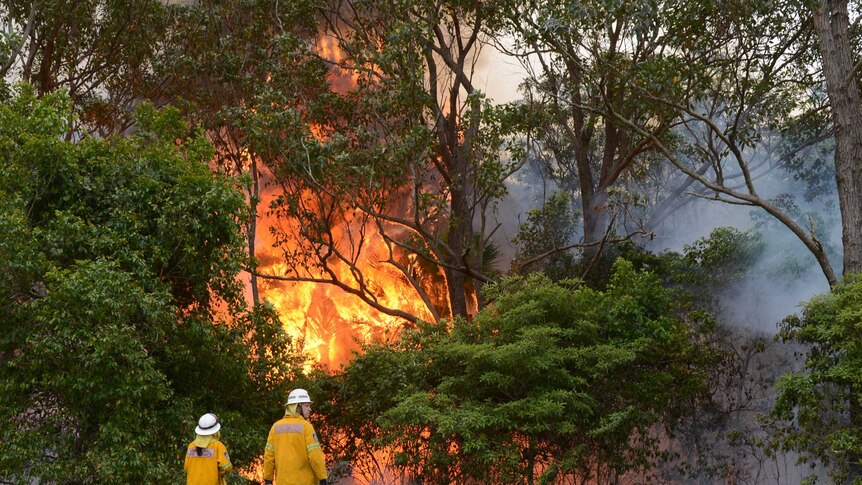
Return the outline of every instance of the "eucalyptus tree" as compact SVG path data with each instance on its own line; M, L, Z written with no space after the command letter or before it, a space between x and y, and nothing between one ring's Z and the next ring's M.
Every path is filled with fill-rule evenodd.
M268 228L260 226L262 194L270 189L272 169L262 155L266 148L257 146L261 139L260 132L277 131L279 126L261 126L258 113L276 110L296 116L305 126L314 123L315 106L319 97L328 92L327 70L314 53L318 25L311 7L307 2L280 2L276 0L257 0L249 2L179 2L170 6L171 26L159 41L158 76L173 87L174 93L171 102L182 109L190 121L203 127L215 148L214 165L231 174L239 175L251 209L245 227L250 266L251 300L257 305L260 301L255 258L262 254L257 245L258 239Z
M797 2L733 2L722 5L680 1L654 3L631 2L562 4L556 9L541 2L523 4L510 19L516 41L515 50L527 60L537 59L541 70L534 77L532 93L549 108L555 126L540 148L551 151L553 162L559 166L574 156L578 173L565 175L579 192L584 208L585 226L596 212L596 196L615 184L633 190L638 182L663 171L658 162L665 160L683 174L676 187L668 186L674 179L656 178L665 188L653 194L652 223L658 223L683 204L679 197L690 196L760 208L787 228L812 252L830 285L838 281L825 244L820 239L824 231L814 218L794 217L783 202L784 194L762 194L757 182L764 174L783 166L790 167L804 151L830 142L832 131L824 124L789 143L783 135L824 109L823 97L817 95L815 40L810 24L804 21L806 10ZM590 143L600 142L602 157L590 157ZM606 131L602 139L592 140L597 125Z
M155 0L135 0L126 2L49 0L20 1L8 0L0 3L0 22L3 26L6 49L1 51L0 72L7 84L23 81L31 83L42 96L56 89L66 89L80 115L74 128L107 135L122 132L133 122L132 108L141 99L154 100L159 106L170 97L170 84L156 72L159 41L171 23L170 8L163 2Z
M853 35L858 18L851 22L852 9L847 1L742 3L737 17L721 9L696 32L739 32L739 45L727 58L741 75L732 73L730 89L721 90L734 96L737 114L716 119L689 106L677 106L681 113L705 127L719 139L716 162L727 154L739 169L739 192L718 173L710 179L689 169L683 171L721 198L726 195L744 204L759 206L794 232L817 259L833 291L809 302L800 317L791 316L782 325L781 338L809 345L803 372L784 375L779 382L779 397L772 416L780 419L774 447L804 453L803 460L817 459L829 467L833 480L859 482L861 450L858 444L861 412L858 384L852 377L857 359L853 326L858 319L856 274L859 270L860 235L859 230L859 171L860 107L856 58L858 47ZM755 159L749 156L755 147L762 148L768 139L750 128L760 125L771 129L802 126L800 144L778 155L778 162L795 162L800 150L825 142L828 149L835 143L831 161L818 156L814 159L833 170L842 220L845 285L841 283L817 234L823 230L812 222L807 229L787 215L775 200L763 200L756 189ZM816 129L806 127L813 119Z
M757 179L777 167L805 180L837 189L843 234L844 274L853 273L859 262L858 182L854 170L857 151L853 146L860 114L852 37L847 2L734 2L714 11L696 6L681 10L677 25L687 25L678 35L693 41L682 47L705 62L687 64L705 67L710 80L704 95L685 102L672 102L645 87L641 92L645 97L679 111L680 124L691 137L688 142L695 151L687 153L662 145L665 156L687 176L686 184L696 181L702 188L698 195L717 200L758 207L789 229L815 257L830 286L837 283L840 275L833 267L828 242L821 239L827 229L816 214L794 215L786 194L762 195ZM824 174L838 182L824 184ZM835 151L831 160L821 153ZM697 13L698 22L687 21Z
M817 35L821 64L834 125L836 146L834 163L841 211L843 235L843 274L862 273L862 194L862 172L860 168L862 153L862 101L859 90L859 48L854 41L855 27L858 22L858 15L851 26L849 0L823 0L812 3L811 7L814 29Z
M860 228L862 213L860 155L862 135L862 103L859 92L859 49L856 31L859 20L858 15L851 21L855 5L846 0L821 0L806 4L818 42L819 59L828 98L835 139L834 167L841 212L842 228L844 283L834 286L829 294L817 297L808 302L800 316L791 316L783 322L781 337L809 345L803 372L783 375L778 383L779 395L773 414L784 427L775 445L804 453L803 459L817 459L828 465L832 480L862 483L862 449L859 445L862 426L862 397L859 392L858 369L859 274L862 270L862 234Z
M675 146L656 140L657 146L667 160L686 176L681 188L693 183L700 188L686 189L690 194L707 199L759 208L791 231L815 258L828 282L833 285L837 280L826 242L820 240L826 231L811 214L794 214L787 194L766 188L761 183L765 175L776 170L791 172L798 157L829 145L834 131L819 115L826 108L816 75L816 56L813 50L815 39L809 23L803 22L805 11L799 3L764 4L745 2L711 10L689 5L678 12L676 25L685 25L675 33L681 39L695 39L684 49L689 69L679 76L683 83L696 78L702 86L697 95L684 100L673 100L659 94L649 85L639 88L639 96L661 105L678 115L673 121L683 141ZM620 121L643 133L643 129L620 115ZM692 23L682 22L696 13L700 21ZM816 122L813 129L805 128L812 120Z
M534 153L549 164L560 185L580 202L583 221L583 239L585 243L598 243L613 229L609 227L615 211L613 191L628 179L644 177L656 164L654 139L634 130L608 115L609 111L620 113L658 139L665 139L668 133L668 112L642 101L637 94L637 86L647 83L673 99L685 99L696 86L673 82L673 75L682 69L682 60L673 54L675 39L668 33L667 12L674 2L638 2L569 1L559 2L537 0L524 2L499 2L505 13L505 32L512 40L511 44L500 42L500 47L520 59L529 73L523 89L526 103L537 107L538 115L530 128L535 140Z
M326 27L323 37L338 47L329 60L340 79L333 93L334 103L321 111L321 118L312 126L302 126L278 111L261 112L261 122L285 127L270 142L268 156L282 161L273 168L282 190L274 210L288 222L280 234L289 270L281 279L333 283L382 312L416 322L418 316L382 303L372 279L363 274L360 264L370 260L393 271L414 290L428 312L423 318L434 320L453 315L467 315L483 305L481 286L490 280L483 255L493 228L488 221L489 210L505 190L502 181L518 162L517 158L509 165L499 160L506 123L516 110L493 106L474 84L476 61L493 25L496 10L484 2L410 1L390 2L345 1L328 4L320 13ZM336 262L350 269L350 277L339 277L333 267ZM382 240L382 249L371 250L368 243L375 238Z

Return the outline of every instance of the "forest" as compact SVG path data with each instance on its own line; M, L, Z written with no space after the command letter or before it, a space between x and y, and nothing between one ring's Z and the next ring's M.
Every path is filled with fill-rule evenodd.
M862 3L839 0L0 0L0 484L184 483L183 456L201 414L216 413L235 469L227 484L260 483L268 429L282 414L291 389L308 389L331 485L507 484L862 484Z

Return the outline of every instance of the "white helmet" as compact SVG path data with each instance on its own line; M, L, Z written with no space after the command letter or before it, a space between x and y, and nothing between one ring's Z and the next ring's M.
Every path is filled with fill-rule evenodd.
M211 413L207 413L200 417L198 421L198 425L195 429L196 434L204 436L212 435L218 432L221 426L216 415Z
M308 393L305 389L297 388L290 392L288 396L287 405L305 403L310 403L311 401Z

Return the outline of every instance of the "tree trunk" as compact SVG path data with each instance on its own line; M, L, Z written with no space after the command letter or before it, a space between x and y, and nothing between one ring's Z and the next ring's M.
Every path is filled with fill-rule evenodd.
M591 243L600 241L604 235L606 221L605 204L608 195L603 191L596 191L593 170L589 158L590 142L592 134L585 129L584 122L585 114L581 108L575 108L574 113L575 135L574 139L577 174L580 188L583 217L584 242ZM576 96L576 102L580 102L580 97Z
M584 243L596 243L602 240L606 234L608 222L607 211L607 192L603 191L599 191L589 190L589 196L582 186L582 193L583 197L582 206L584 213ZM588 247L585 251L585 253L595 254Z
M586 113L582 107L583 101L581 96L582 82L580 65L570 59L568 68L572 76L569 86L572 96L572 111L573 131L570 137L574 145L577 173L580 188L583 217L584 242L589 243L600 241L604 234L603 222L606 216L603 212L606 196L605 192L596 192L593 171L589 158L590 145L593 133L586 125ZM561 125L566 123L565 118L560 118Z
M469 214L466 192L464 189L466 169L452 171L458 174L457 179L453 179L451 194L449 230L447 242L452 252L453 260L449 262L451 266L460 267L471 262L470 249L469 245L472 240L472 219ZM453 317L458 316L468 317L468 312L466 295L467 277L465 271L456 269L447 269L446 274L448 282L450 305Z
M848 0L820 0L815 7L813 13L814 26L818 37L823 71L832 112L836 143L835 156L836 179L842 220L843 264L843 274L862 272L862 167L859 160L862 155L862 104L854 73L854 58L849 29ZM850 454L848 466L848 483L853 483L856 478L862 475L859 454ZM862 426L862 412L853 400L850 411L850 419L853 427Z
M862 156L862 104L854 73L854 58L849 30L848 0L820 0L813 11L814 24L819 41L823 70L832 111L836 142L835 161L836 178L841 212L843 236L843 274L862 272L862 166L859 161Z
M255 246L258 211L258 206L260 193L259 180L259 175L256 162L253 155L250 164L251 185L249 193L250 212L246 230L247 241L249 256L249 263L251 267L250 276L250 285L252 296L252 303L255 308L259 305L260 301L257 275L257 266L255 262L256 244Z

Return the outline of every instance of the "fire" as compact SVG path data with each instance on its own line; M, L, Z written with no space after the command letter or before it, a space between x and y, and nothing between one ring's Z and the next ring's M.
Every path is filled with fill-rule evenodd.
M337 39L330 35L322 35L317 40L316 45L316 49L319 55L324 59L328 60L333 65L330 71L331 74L329 78L330 84L334 91L340 93L346 93L356 85L359 79L359 74L355 71L348 70L345 65L346 57L339 47Z
M348 362L354 351L359 350L359 344L374 341L389 341L396 336L405 323L404 319L387 315L373 308L359 298L332 284L312 281L295 281L289 282L263 279L259 282L262 297L275 306L289 335L320 364L332 369ZM363 285L371 290L379 303L385 307L403 310L426 320L432 318L421 299L404 275L398 270L385 262L389 256L385 241L373 224L361 220L356 214L346 215L338 226L331 228L336 241L353 240L359 251L355 268L333 258L327 261L337 280L354 288ZM282 249L271 234L270 228L276 227L290 234L297 234L296 222L277 219L272 216L264 216L258 225L257 243L260 274L285 275L290 270L281 257ZM278 193L272 190L261 197L264 207ZM329 277L309 268L309 279ZM362 276L361 283L353 270L358 270ZM313 201L307 200L306 204L314 206Z
M258 279L262 298L275 306L289 335L320 364L332 369L348 362L353 352L358 350L361 343L373 341L388 341L396 336L405 323L404 319L382 313L355 296L332 284L310 281L287 281L268 279ZM355 213L348 211L331 229L336 241L348 241L357 251L357 262L353 268L333 258L326 263L335 274L335 279L353 288L361 286L354 271L361 273L364 287L370 289L376 299L383 307L402 310L423 319L431 319L430 313L405 276L397 269L385 262L389 257L388 248L377 227L369 222L365 222ZM290 234L298 234L297 222L262 214L258 223L255 243L260 273L279 276L289 274L279 244L294 245L296 241L276 242L270 231L274 227ZM356 86L359 74L344 67L346 56L340 51L337 40L331 35L319 36L316 46L319 55L332 63L330 81L333 91L344 93ZM266 208L281 188L271 184L261 196L260 208ZM313 194L303 194L303 205L312 209L316 207ZM327 137L321 126L310 126L311 134L320 139ZM312 268L307 275L302 275L304 279L329 279L329 275L315 274Z

